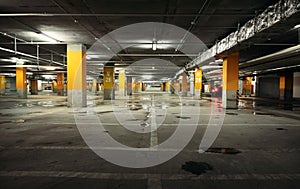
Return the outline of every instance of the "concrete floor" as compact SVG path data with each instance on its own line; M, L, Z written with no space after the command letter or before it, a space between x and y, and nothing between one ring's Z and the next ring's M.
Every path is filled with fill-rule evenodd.
M138 134L123 128L116 118L110 101L104 101L98 96L88 95L88 109L81 110L80 114L89 114L90 107L104 125L106 133L110 134L115 140L132 147L148 147L166 141L175 131L180 119L191 119L187 117L180 117L181 107L190 108L190 116L194 116L194 109L200 103L200 114L197 129L188 145L175 157L163 164L147 168L126 168L115 165L103 159L96 154L86 145L79 132L73 116L78 109L66 108L66 97L58 97L53 94L30 96L25 100L4 96L0 97L0 188L7 188L140 188L174 189L190 188L291 188L295 188L300 185L300 124L299 119L291 118L274 113L269 113L270 107L264 111L264 107L260 107L259 110L247 107L237 110L226 110L224 121L220 133L210 149L204 153L198 153L199 145L209 122L211 109L211 100L195 100L190 97L183 98L187 103L182 103L178 97L159 92L151 93L134 94L130 99L118 98L114 101L115 107L128 108L140 126L140 132L145 128L150 106L155 107L156 117L163 117L163 123L155 132ZM198 175L194 173L203 168L203 164L212 169ZM166 115L160 115L166 111Z

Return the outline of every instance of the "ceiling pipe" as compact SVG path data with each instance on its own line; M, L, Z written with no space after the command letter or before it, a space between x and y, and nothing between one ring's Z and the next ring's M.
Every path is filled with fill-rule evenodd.
M2 13L1 15L0 13L0 17L90 17L94 16L103 17L155 17L159 16L166 17L181 17L210 16L241 16L250 17L255 16L255 13L248 13L244 14L234 13L224 13L204 14L200 14L196 13L190 14L171 14L151 13L97 13L85 14L59 13Z
M291 47L277 52L275 53L264 56L257 58L241 63L240 64L240 68L241 70L246 68L252 66L260 64L262 64L274 61L285 58L288 58L292 56L300 56L300 45L296 45L296 46Z
M0 46L0 50L14 54L23 56L37 60L37 56L35 56L25 53L17 51L16 51L9 49L1 47ZM50 62L52 61L47 59L41 58L38 59L46 62L53 63L54 63L61 66L65 66L64 64L54 61Z

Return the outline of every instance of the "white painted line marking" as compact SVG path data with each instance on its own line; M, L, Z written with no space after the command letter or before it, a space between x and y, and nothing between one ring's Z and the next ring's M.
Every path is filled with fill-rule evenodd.
M123 180L140 180L151 179L147 183L152 182L153 186L157 185L158 180L300 180L300 173L290 173L260 174L220 174L214 175L208 174L198 175L193 175L188 173L184 174L156 174L134 173L112 173L90 172L85 172L63 171L0 171L0 177L39 177L68 178L73 178L96 179L100 179Z

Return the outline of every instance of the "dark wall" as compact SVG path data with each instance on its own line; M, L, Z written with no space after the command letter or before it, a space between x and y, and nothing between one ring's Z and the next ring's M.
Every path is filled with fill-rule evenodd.
M278 99L280 95L279 83L280 79L278 76L264 76L259 78L259 81L258 86L259 84L258 90L259 88L258 95L259 97L270 98L274 98Z

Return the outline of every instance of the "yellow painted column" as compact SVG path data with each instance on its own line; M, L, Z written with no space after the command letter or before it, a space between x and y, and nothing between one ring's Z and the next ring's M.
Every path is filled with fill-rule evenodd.
M252 77L246 77L243 81L243 89L242 94L245 95L251 95L251 89L252 85L251 87Z
M280 82L279 86L280 92L280 100L284 100L285 85L285 76L280 76Z
M16 67L16 84L17 94L18 98L26 99L27 97L27 85L26 72L26 68L22 67Z
M223 83L222 100L222 104L223 108L237 108L237 98L238 82L239 62L239 52L238 54L237 52L230 55L223 60Z
M57 82L58 81L54 80L52 82L52 89L54 93L57 93Z
M167 82L166 83L166 91L168 91L169 93L170 89L170 81L169 81Z
M58 73L57 76L57 95L60 96L64 96L64 73Z
M125 94L126 88L126 81L125 70L123 69L119 71L118 82L119 80L119 87L118 85L119 89L119 96L123 97L127 94Z
M182 86L181 91L181 95L185 97L186 95L187 97L188 86L187 75L188 74L184 73L182 75L182 84L181 88Z
M143 89L143 83L141 82L139 82L139 91L142 91Z
M1 75L0 78L0 95L5 95L6 82L5 77L6 76Z
M34 79L30 81L30 89L31 95L37 95L38 93L38 80Z
M195 88L194 86L195 90L195 94L197 98L201 98L202 96L201 94L203 81L202 80L203 73L201 68L197 68L195 71L194 78L194 82Z
M68 106L71 107L86 107L87 103L86 84L86 50L83 44L70 44L68 45L67 46L67 79L68 101Z
M103 79L104 95L104 100L113 100L115 99L114 90L114 67L104 67L103 72L104 76Z

